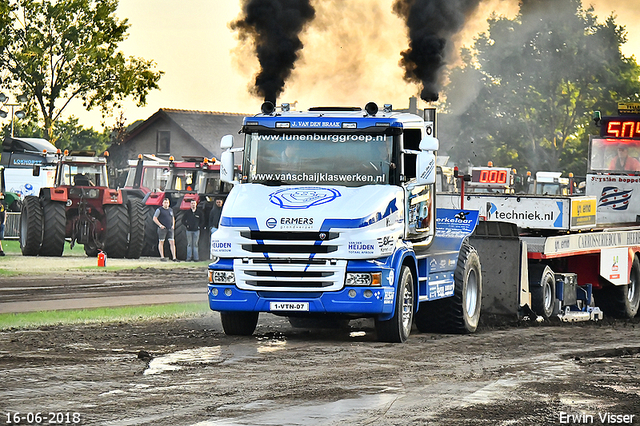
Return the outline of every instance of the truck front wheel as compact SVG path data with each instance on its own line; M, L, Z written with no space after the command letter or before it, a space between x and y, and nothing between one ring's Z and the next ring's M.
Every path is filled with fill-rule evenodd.
M226 335L234 335L247 336L252 335L256 328L259 314L258 312L242 312L230 311L228 312L220 312L223 330Z
M406 341L409 337L413 321L414 307L414 279L410 268L406 265L402 267L396 297L394 316L389 320L385 321L375 320L375 326L378 340L383 342L402 343Z

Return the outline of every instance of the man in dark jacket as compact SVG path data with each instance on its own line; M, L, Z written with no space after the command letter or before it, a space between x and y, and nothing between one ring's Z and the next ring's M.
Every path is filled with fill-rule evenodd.
M200 230L204 224L204 215L202 211L197 209L197 203L195 200L191 200L190 205L190 209L186 211L182 217L182 221L186 229L187 245L187 256L186 261L199 261L198 245L200 234Z
M221 216L223 204L223 199L219 198L215 198L215 203L210 212L209 216L210 238L210 245L213 238L213 234L218 228ZM214 259L211 255L211 248L210 251L210 259Z
M223 204L223 200L220 198L216 198L215 203L211 210L209 217L209 226L211 230L211 234L216 231L219 226L219 221L220 221Z

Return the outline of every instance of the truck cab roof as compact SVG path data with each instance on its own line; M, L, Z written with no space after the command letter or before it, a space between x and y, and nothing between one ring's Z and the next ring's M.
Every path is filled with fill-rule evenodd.
M271 129L277 129L281 131L285 129L323 131L338 131L342 129L352 131L362 129L383 131L387 128L424 127L424 120L417 115L401 112L396 112L383 110L374 114L370 114L358 108L343 109L327 107L312 108L308 111L298 111L276 112L269 114L261 114L244 118L243 129L256 126Z

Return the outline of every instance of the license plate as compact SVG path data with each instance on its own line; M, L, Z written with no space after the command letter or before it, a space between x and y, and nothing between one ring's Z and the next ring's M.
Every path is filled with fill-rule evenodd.
M309 311L309 302L270 302L270 311Z

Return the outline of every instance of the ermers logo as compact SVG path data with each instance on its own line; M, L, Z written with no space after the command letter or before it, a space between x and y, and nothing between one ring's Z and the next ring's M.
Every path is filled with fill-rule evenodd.
M331 202L342 195L335 189L316 187L298 187L292 188L282 189L270 194L270 202L284 209L306 209L315 206Z
M280 219L280 224L283 225L313 225L313 218L297 217L298 218L288 217L284 217Z
M277 225L277 221L275 218L271 217L266 220L266 226L271 229L275 227Z

